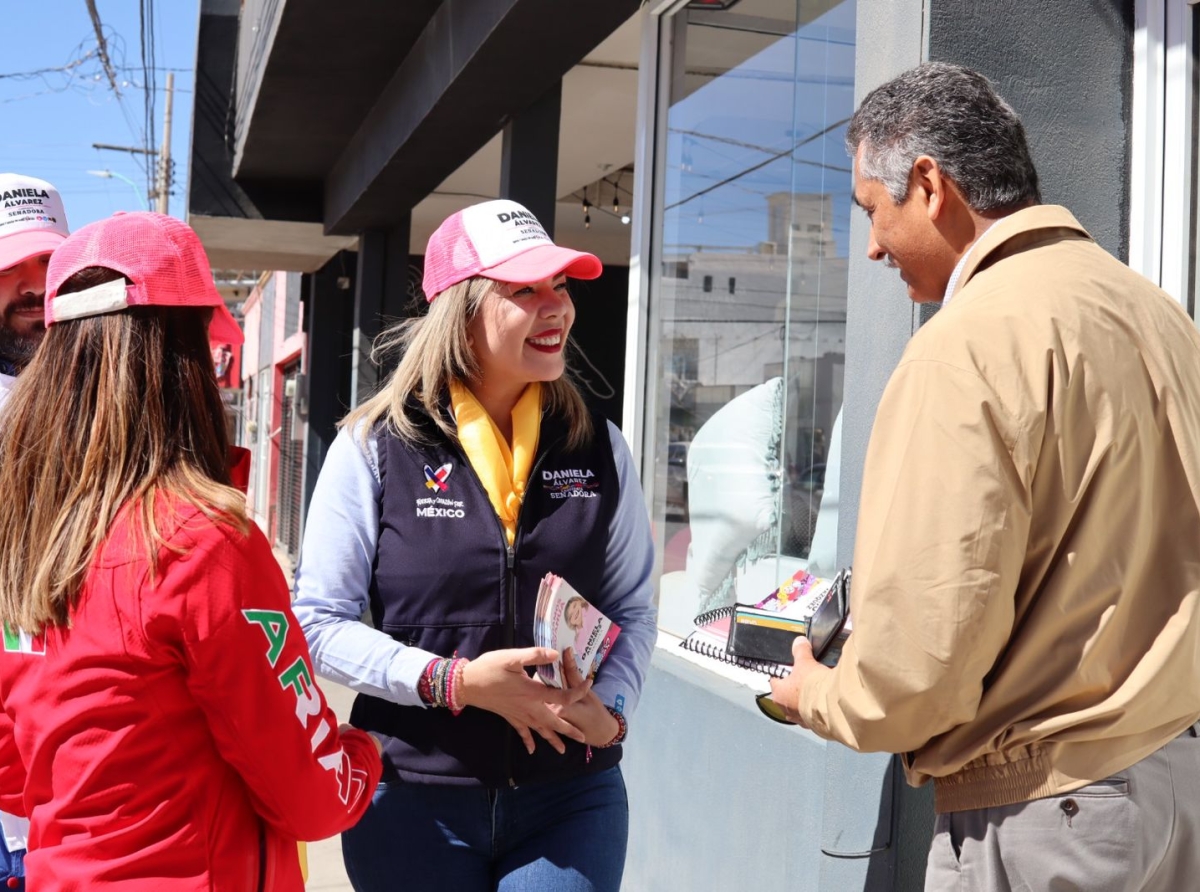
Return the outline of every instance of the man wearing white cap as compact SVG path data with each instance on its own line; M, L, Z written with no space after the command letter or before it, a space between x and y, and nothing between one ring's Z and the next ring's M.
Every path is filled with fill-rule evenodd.
M17 374L31 358L45 331L43 309L47 264L51 253L69 234L61 196L52 185L42 180L18 174L0 173L0 405L5 400Z
M68 235L67 221L61 197L55 187L41 179L4 172L0 177L0 407L4 403L18 373L29 361L45 333L44 304L47 266L51 253ZM28 831L27 821L0 812L0 880L6 881L8 888L19 888L23 880L22 857Z

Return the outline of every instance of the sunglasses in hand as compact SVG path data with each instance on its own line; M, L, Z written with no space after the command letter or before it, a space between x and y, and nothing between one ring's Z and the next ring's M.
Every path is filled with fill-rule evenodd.
M782 724L793 725L797 724L788 718L783 708L779 703L772 699L772 692L768 691L755 696L755 702L762 714L774 721Z

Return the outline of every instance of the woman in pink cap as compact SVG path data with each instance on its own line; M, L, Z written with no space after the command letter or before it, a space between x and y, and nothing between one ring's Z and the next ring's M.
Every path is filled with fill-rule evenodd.
M300 892L303 887L296 841L324 838L351 825L367 807L381 770L377 741L355 728L341 729L314 682L307 646L290 608L287 586L262 533L246 518L244 495L231 485L223 406L213 369L208 335L240 344L241 334L224 306L196 233L180 221L155 213L121 214L77 230L54 253L47 272L46 336L7 402L0 432L0 589L0 808L31 818L26 870L31 889L138 892Z
M567 278L594 279L602 272L598 258L554 245L531 212L511 201L491 201L467 208L446 220L428 241L424 280L429 312L390 331L382 344L404 349L398 367L379 394L350 414L328 454L309 510L294 607L312 649L318 673L359 690L351 722L384 738L384 779L365 817L343 836L343 852L356 890L608 890L619 889L626 848L629 810L618 763L656 637L651 576L653 553L647 514L631 456L617 428L588 410L566 367L574 314ZM622 629L592 686L565 660L570 688L561 692L530 677L526 667L557 662L562 654L532 646L538 581L550 571L561 575ZM369 607L373 628L359 622Z

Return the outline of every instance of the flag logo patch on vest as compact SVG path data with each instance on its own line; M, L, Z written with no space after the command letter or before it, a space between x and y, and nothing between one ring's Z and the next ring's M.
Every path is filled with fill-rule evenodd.
M466 516L464 501L440 494L448 491L447 481L454 467L450 461L435 470L428 464L423 465L424 479L424 486L436 494L415 499L416 516L420 518L438 518L461 519Z
M448 486L446 482L452 471L452 463L448 462L440 467L435 471L428 464L424 465L425 487L433 491L439 491L444 492L448 490Z
M44 656L46 651L44 635L31 635L26 631L14 628L6 622L3 627L3 639L5 652Z

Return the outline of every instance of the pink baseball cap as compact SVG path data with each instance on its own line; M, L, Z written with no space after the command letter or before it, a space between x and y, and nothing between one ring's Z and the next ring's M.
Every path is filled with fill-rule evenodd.
M190 227L176 218L152 212L118 212L111 217L84 226L67 238L52 256L47 270L46 327L61 321L116 312L135 306L213 307L214 312L208 335L212 343L242 344L245 338L217 289L200 239ZM59 297L58 290L69 277L89 267L103 267L122 273L130 282L118 280Z
M477 275L507 283L532 283L563 273L577 279L595 279L602 273L602 264L596 256L555 245L534 215L520 204L503 199L476 204L455 213L445 220L430 237L424 260L423 290L429 302L451 286Z
M68 235L67 221L61 197L55 187L43 180L14 173L0 173L0 270L11 268L32 257L52 253Z

